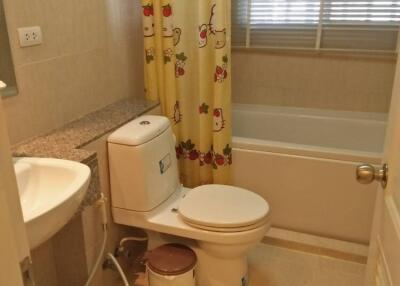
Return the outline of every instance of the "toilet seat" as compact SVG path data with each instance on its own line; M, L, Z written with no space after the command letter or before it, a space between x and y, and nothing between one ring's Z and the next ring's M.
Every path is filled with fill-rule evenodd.
M185 220L182 217L182 220L184 220L185 224L192 226L194 228L200 229L208 231L226 233L242 232L255 229L263 226L270 223L270 219L268 215L264 220L261 221L256 224L248 225L249 226L235 227L218 227L206 226L193 223Z
M178 211L181 219L187 224L193 227L210 231L219 232L239 232L254 229L269 223L269 204L260 196L247 190L241 188L230 186L212 184L214 185L204 185L193 189L187 193L180 203Z

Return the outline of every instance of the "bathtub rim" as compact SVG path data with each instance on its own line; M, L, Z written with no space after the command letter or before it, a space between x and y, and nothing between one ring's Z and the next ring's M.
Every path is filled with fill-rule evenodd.
M285 115L305 117L312 118L327 118L337 120L371 121L375 121L376 123L387 124L388 115L387 113L371 112L356 111L336 110L326 109L310 108L289 106L267 105L252 104L240 103L232 103L232 112L241 112L268 113L272 113L280 115Z
M238 149L251 151L266 152L287 155L291 155L309 157L350 162L360 162L374 164L381 164L383 153L379 153L344 149L309 145L269 140L265 140L235 136L232 137L232 145L234 149Z

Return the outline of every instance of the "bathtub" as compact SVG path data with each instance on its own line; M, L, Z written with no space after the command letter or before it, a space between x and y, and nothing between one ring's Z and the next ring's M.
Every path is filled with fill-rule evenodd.
M276 227L354 242L368 243L370 235L377 184L361 185L355 181L355 168L360 163L380 164L382 155L387 115L375 113L333 111L313 109L236 104L233 108L233 159L233 184L254 191L266 199L271 206L273 225Z

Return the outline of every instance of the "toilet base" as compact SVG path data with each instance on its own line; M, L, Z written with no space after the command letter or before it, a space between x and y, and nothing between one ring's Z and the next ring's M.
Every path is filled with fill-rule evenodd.
M198 257L198 264L196 268L196 280L198 286L247 286L248 278L247 273L248 269L247 262L247 256L236 258L232 258L226 259L212 256L207 254L204 250L200 248L193 249Z

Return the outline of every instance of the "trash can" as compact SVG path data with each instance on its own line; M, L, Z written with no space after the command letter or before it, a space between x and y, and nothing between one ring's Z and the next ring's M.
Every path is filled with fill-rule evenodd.
M151 251L148 257L147 266L149 286L195 286L195 268L197 261L196 255L192 249L184 245L178 244L165 244Z

